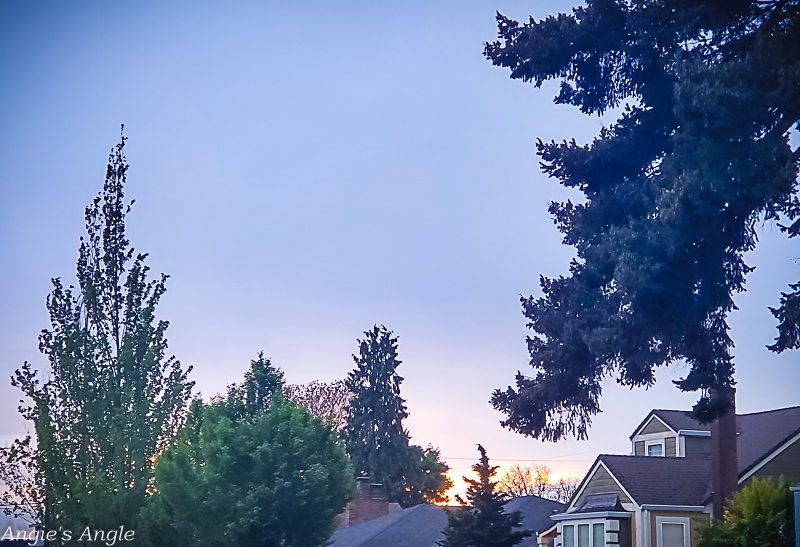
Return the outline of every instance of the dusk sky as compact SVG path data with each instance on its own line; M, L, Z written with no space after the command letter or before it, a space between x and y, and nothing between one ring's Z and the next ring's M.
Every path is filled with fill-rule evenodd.
M571 9L569 1L396 2L49 2L10 0L0 3L0 376L0 444L26 433L16 409L20 393L9 385L9 376L27 360L41 370L48 364L37 348L39 331L49 326L45 300L54 276L72 284L84 209L101 188L107 159L124 122L130 168L126 195L137 200L126 224L134 248L149 253L152 272L171 275L158 317L168 320L170 352L192 370L197 390L207 399L240 379L261 349L292 383L341 379L352 369L357 337L375 324L384 324L399 337L401 387L411 415L405 423L416 444L438 446L457 476L469 471L481 442L494 462L533 461L549 464L555 472L582 475L598 453L629 453L628 436L651 408L690 409L698 394L681 394L670 382L688 373L681 364L660 371L655 389L630 391L609 380L588 442L544 443L504 430L488 401L493 389L509 386L517 370L529 371L520 295L539 294L538 276L565 274L573 251L564 245L547 211L548 201L576 197L539 172L535 138L588 142L609 119L590 117L551 102L557 88L520 83L482 57L483 42L496 38L495 10L520 20ZM800 353L771 354L765 347L777 336L769 309L800 275L798 240L786 240L772 222L759 227L761 243L747 261L756 268L730 319L735 347L738 411L750 412L799 404Z

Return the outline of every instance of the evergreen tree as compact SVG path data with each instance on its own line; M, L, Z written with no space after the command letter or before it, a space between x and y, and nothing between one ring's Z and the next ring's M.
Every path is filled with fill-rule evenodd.
M356 476L365 476L384 485L393 500L404 487L404 472L408 464L409 436L401 423L408 415L404 400L400 395L400 385L404 379L395 371L400 364L397 352L397 338L384 326L376 326L372 330L364 332L364 340L358 340L359 356L353 355L356 367L346 378L346 385L353 394L350 411L344 433L347 450L352 462Z
M243 384L230 386L226 397L206 405L199 401L193 403L189 419L176 444L158 458L155 470L154 491L142 516L142 543L154 546L191 545L201 547L221 547L231 545L257 545L299 547L314 547L324 544L335 529L335 519L344 509L352 494L352 471L342 443L329 425L284 399L282 372L261 355L253 361Z
M587 0L586 5L566 14L521 24L498 14L499 41L487 44L484 53L494 64L511 69L511 77L539 85L550 79L562 80L556 103L573 105L589 116L616 110L620 117L590 144L537 142L544 172L586 196L579 202L551 203L550 211L566 243L578 251L568 277L541 278L543 297L521 298L531 335L528 340L533 376L518 374L515 387L493 393L492 404L507 415L502 425L532 437L555 441L571 434L585 439L592 416L598 412L603 378L614 377L625 386L651 386L655 380L655 367L681 360L690 364L689 374L676 383L681 390L702 392L694 416L706 423L728 411L734 368L726 315L735 308L733 294L745 289L745 277L752 269L743 258L757 243L756 227L763 221L776 222L792 238L800 233L800 200L796 189L800 149L792 147L788 136L800 119L800 6L796 1ZM770 348L777 352L800 345L800 286L792 285L773 312L780 322L778 340Z
M485 449L479 444L478 449L481 456L478 462L472 466L473 471L478 474L478 480L463 477L469 486L466 493L470 508L455 510L448 513L448 524L444 531L445 539L436 543L442 547L511 547L520 543L523 539L532 535L531 530L520 530L522 516L520 512L507 513L503 510L510 498L496 490L497 482L492 480L499 467L490 465ZM457 496L458 502L465 503Z
M42 513L44 530L64 529L79 532L84 528L110 530L122 526L132 530L152 477L152 460L170 444L182 425L192 385L177 359L167 356L166 321L155 319L156 307L165 290L166 274L148 281L149 267L145 264L146 254L135 254L125 234L125 220L134 201L124 202L124 188L128 167L124 154L125 136L110 154L103 190L85 210L87 238L81 238L77 268L78 288L65 287L60 278L53 279L54 289L46 301L52 327L39 335L39 349L48 359L50 367L42 379L27 361L11 380L33 403L20 409L25 418L34 422L37 444L32 450L41 494L35 498L45 503Z
M395 371L401 362L397 355L397 338L384 326L376 326L370 331L364 332L365 338L359 341L359 356L354 356L356 369L349 374L345 382L352 395L347 422L342 433L357 476L365 476L384 485L390 498L405 507L421 503L446 501L445 491L453 485L445 473L450 469L440 458L439 451L430 446L426 449L410 444L409 435L401 423L408 415L404 402L400 395L400 385L403 380Z
M229 387L225 408L234 416L251 416L268 409L275 396L282 399L285 382L283 372L271 363L270 359L264 358L264 354L260 351L256 360L252 360L249 368L245 375L244 382L240 385L233 385Z

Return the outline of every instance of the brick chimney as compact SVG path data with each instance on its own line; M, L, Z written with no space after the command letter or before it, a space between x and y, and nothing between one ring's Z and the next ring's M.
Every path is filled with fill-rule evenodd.
M388 500L388 496L384 487L380 484L372 483L368 477L360 477L356 479L358 485L355 498L348 504L340 527L345 527L358 524L389 514L394 504L390 504Z
M738 490L737 424L736 423L735 388L722 388L718 390L711 390L711 397L727 397L731 404L727 413L713 422L710 427L711 431L711 452L713 516L717 519L722 520L726 503Z

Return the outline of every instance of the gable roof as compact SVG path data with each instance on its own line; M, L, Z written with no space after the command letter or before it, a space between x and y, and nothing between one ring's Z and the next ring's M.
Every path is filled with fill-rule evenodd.
M659 409L653 409L639 425L635 429L629 438L632 439L647 425L654 416L664 423L668 427L677 432L681 430L710 431L710 424L701 424L693 417L691 411Z
M737 433L738 475L742 476L800 431L800 406L744 414L736 414ZM683 430L710 431L710 424L702 424L695 419L690 411L654 409L648 415L637 427L631 437L632 438L655 416L676 432Z
M738 472L740 477L746 473L771 454L787 441L800 432L800 406L747 414L737 415L737 429L738 433L737 442Z
M641 456L599 455L598 460L602 462L611 474L630 495L637 504L670 505L703 505L704 498L710 478L711 468L710 459L669 458Z

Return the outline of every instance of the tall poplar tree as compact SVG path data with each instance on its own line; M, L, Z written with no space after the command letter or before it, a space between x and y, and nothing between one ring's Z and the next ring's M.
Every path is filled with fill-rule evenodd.
M35 424L36 445L33 449L44 505L42 518L45 530L71 529L76 537L84 527L108 530L122 526L132 529L151 481L154 458L167 447L183 423L192 383L186 379L191 367L184 369L174 357L168 357L165 333L169 323L156 318L156 307L165 290L166 274L150 280L146 254L136 253L126 236L125 223L133 201L125 202L124 191L128 167L124 153L125 139L123 135L110 154L103 190L85 210L86 236L81 238L77 268L78 287L67 286L58 278L53 279L53 290L47 299L51 327L40 332L39 347L50 363L42 376L26 361L11 380L30 399L30 405L20 408L22 415Z
M569 435L585 438L592 418L598 411L603 378L611 377L627 387L653 385L656 367L683 360L691 367L687 375L676 383L681 390L701 392L694 416L709 423L730 409L729 387L734 384L734 366L727 317L735 309L734 294L744 290L746 275L754 269L743 258L758 243L757 227L763 222L775 222L790 238L800 234L800 201L797 183L800 150L790 142L790 132L800 130L800 4L795 0L642 0L590 0L570 13L521 24L498 13L499 40L485 45L485 57L511 71L511 77L539 86L547 80L561 80L555 103L573 105L588 116L614 112L619 118L588 144L537 141L543 171L565 186L582 192L584 199L549 205L564 243L577 249L568 277L541 278L542 296L521 299L531 333L528 343L533 374L518 373L515 386L492 394L492 404L506 415L503 425L526 435L554 441ZM792 284L773 311L779 322L777 339L770 349L780 351L800 347L800 284Z

